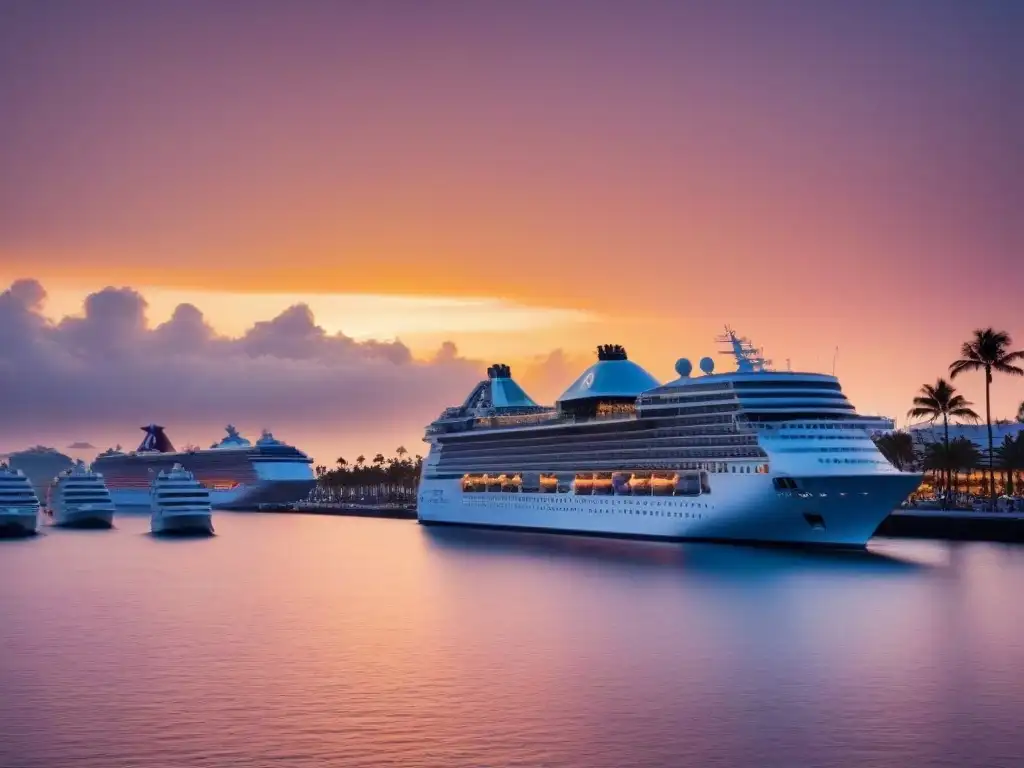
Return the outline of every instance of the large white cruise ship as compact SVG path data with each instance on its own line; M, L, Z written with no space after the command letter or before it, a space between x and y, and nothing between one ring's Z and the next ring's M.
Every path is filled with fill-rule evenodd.
M266 430L253 445L231 425L226 426L227 435L208 449L189 449L177 452L161 426L152 424L141 428L146 434L137 451L126 453L116 448L101 453L92 464L92 470L103 474L115 505L120 508L149 508L150 469L155 473L178 464L192 473L197 481L210 492L212 506L216 509L252 510L263 504L285 504L304 500L315 485L311 459L303 452L277 439Z
M715 373L711 357L700 360L702 375L694 376L688 359L676 362L677 380L661 385L618 346L600 346L597 360L549 407L538 406L511 377L509 366L495 364L460 407L449 408L427 428L428 455L424 463L418 499L418 519L423 524L460 524L612 536L864 547L882 521L920 484L921 475L897 471L878 451L870 434L893 427L891 420L858 415L833 375L771 370L759 351L728 328L721 341L738 366L735 372Z

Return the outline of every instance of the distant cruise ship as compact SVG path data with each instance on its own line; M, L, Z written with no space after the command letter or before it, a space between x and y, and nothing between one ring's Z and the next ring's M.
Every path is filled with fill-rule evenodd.
M608 345L598 348L598 359L549 407L538 406L511 377L509 366L495 364L460 407L449 408L426 429L430 449L423 468L418 501L419 522L458 524L646 538L717 540L864 547L884 518L919 486L921 475L897 471L877 450L870 433L892 429L892 420L858 415L833 375L771 370L759 351L729 328L720 339L736 362L736 372L715 373L711 357L700 360L701 376L692 376L692 364L684 358L676 362L677 379L663 385L629 359L623 347Z
M254 445L240 435L233 426L228 424L226 437L208 449L176 451L161 426L153 424L141 428L146 434L137 451L125 453L119 449L111 449L97 456L92 465L93 471L102 473L117 507L149 507L149 492L152 475L178 464L193 474L197 481L210 491L212 507L219 509L253 509L261 504L285 504L305 499L315 484L310 458L303 452L274 438L270 432L264 431Z

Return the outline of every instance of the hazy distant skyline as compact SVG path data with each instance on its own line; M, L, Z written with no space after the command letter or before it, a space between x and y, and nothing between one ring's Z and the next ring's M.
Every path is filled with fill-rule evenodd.
M7 302L49 322L39 359L51 378L38 382L16 369L12 325L1 330L0 389L26 417L0 434L0 451L38 442L132 442L137 414L157 412L176 442L212 443L228 420L317 444L316 454L387 451L415 440L439 408L460 400L488 362L512 362L540 400L556 396L602 342L621 343L660 379L669 378L675 358L713 353L712 338L727 321L762 345L778 366L830 371L835 347L843 386L860 409L901 417L919 385L941 375L975 326L1005 327L1024 348L1024 216L1024 5L1012 2L383 2L0 2L0 291L21 277L40 281L47 303ZM171 401L148 382L160 368L154 340L188 326L214 347L232 336L232 364L163 371L179 385ZM108 320L149 347L121 355L138 373L121 380L76 352L57 368L52 343L97 344ZM296 366L294 356L242 356L253 326L280 331L281 313L300 303L313 313L291 313L289 331L324 343ZM132 292L103 294L113 308L100 324L60 322L106 286L131 287L148 301L149 331ZM1021 381L996 379L993 414L1010 417L1024 396ZM386 352L384 384L340 359L339 344L361 361ZM96 422L71 433L63 427L81 397L93 402ZM228 401L234 364L264 389ZM956 381L972 400L983 402L980 376ZM454 343L459 361L435 362L446 341ZM306 403L288 400L297 386Z

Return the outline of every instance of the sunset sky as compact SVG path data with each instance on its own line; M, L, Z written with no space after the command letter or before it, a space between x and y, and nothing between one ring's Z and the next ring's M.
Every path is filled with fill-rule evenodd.
M974 327L993 325L1024 339L1024 2L938 0L641 2L425 2L0 0L0 291L23 279L0 298L0 394L5 400L0 452L38 443L138 444L141 423L162 422L174 442L210 444L229 421L251 434L266 426L328 464L339 455L390 453L400 442L420 453L423 426L464 395L490 362L507 362L537 400L552 400L590 360L596 343L620 343L659 379L670 379L674 359L715 353L714 337L727 322L759 343L778 367L830 371L833 365L858 409L902 418L917 387L943 374ZM994 382L994 416L1011 417L1024 396L1024 378ZM983 408L982 377L956 381Z

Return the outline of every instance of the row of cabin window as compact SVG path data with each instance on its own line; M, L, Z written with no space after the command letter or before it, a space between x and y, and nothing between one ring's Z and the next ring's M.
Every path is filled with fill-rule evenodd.
M870 437L865 433L859 430L849 434L787 434L773 435L771 439L802 440L852 440L860 442L870 441Z
M756 439L756 434L739 432L733 420L730 418L720 422L691 426L659 427L631 430L627 433L608 433L604 432L567 434L560 431L549 434L499 435L483 436L478 439L469 440L457 439L442 443L446 450L485 450L488 446L507 447L543 445L552 443L559 444L587 443L597 440L616 438L645 440L654 438L689 437L743 436Z
M463 491L467 493L518 493L541 494L570 494L576 496L621 496L625 497L648 496L677 496L694 497L711 493L709 486L694 488L675 488L670 485L659 486L655 485L640 487L627 486L618 488L610 486L580 486L564 485L528 488L520 485L509 484L501 485L488 485L463 482Z
M574 456L614 450L621 452L643 452L647 455L657 454L678 455L678 451L690 450L692 456L692 450L705 448L725 450L734 450L738 448L756 448L759 444L754 436L734 436L718 438L665 438L666 442L661 444L653 444L648 440L627 441L619 439L602 442L596 441L580 445L563 445L554 444L531 446L506 446L478 449L473 447L445 448L442 455L451 458L469 456L474 458L503 457L518 455L527 455L532 458L549 455L562 455L571 450ZM747 453L725 455L759 455Z
M779 429L812 429L845 430L861 432L865 429L863 426L848 423L848 422L839 421L837 422L821 422L782 424L777 427Z
M660 412L656 412L642 417L644 422L651 422L657 427L680 428L680 422L690 422L689 428L698 428L711 425L730 424L734 422L736 406L697 409L682 416ZM503 433L502 429L488 430L475 430L463 424L461 429L453 428L460 425L442 425L435 423L427 431L434 433L456 432L465 434L456 439L457 442L471 442L479 444L491 440L511 440L520 439L520 433ZM560 435L580 435L586 437L591 436L601 428L566 425L557 430ZM528 433L527 439L535 436ZM699 418L697 423L691 423Z
M702 519L705 513L694 512L668 511L648 509L633 509L629 508L613 509L609 509L598 507L588 507L582 510L590 514L614 514L644 516L651 516L692 519ZM571 507L556 507L554 511L568 511L574 509ZM689 505L707 508L708 504L699 504L696 503Z
M876 459L830 458L819 458L817 462L827 464L858 464L889 465L888 461L884 459Z
M589 464L606 465L606 471L616 471L615 465L632 465L644 470L657 471L664 469L675 469L688 464L694 467L719 472L729 472L730 463L714 461L685 461L689 459L707 459L730 458L762 459L765 455L761 450L736 451L720 451L708 450L699 452L677 451L666 451L639 456L622 452L612 452L607 454L589 453L585 456L574 456L570 458L548 458L526 455L511 455L474 461L466 457L447 457L443 455L437 465L439 471L460 471L475 474L498 473L511 464L518 467L523 471L570 471L585 460Z
M527 486L519 473L509 476L505 473L495 476L468 474L463 477L463 489L468 492L572 493L576 495L682 495L693 496L711 492L707 471L694 472L681 475L677 472L646 473L626 472L578 473L570 480L564 474L560 479L556 474L544 473L533 476Z

